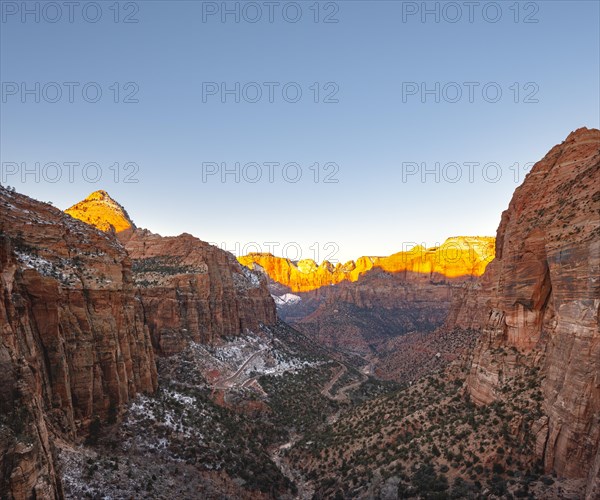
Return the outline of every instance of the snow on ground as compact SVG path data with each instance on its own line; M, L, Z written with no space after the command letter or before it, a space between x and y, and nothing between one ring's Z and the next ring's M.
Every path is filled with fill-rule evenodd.
M301 301L301 297L297 295L291 293L287 293L280 296L272 295L273 298L277 306L286 305L290 305L295 304Z
M185 358L186 369L183 375L186 379L186 383L197 385L200 379L206 381L204 387L223 389L232 389L246 387L244 383L263 375L273 375L277 376L287 373L296 373L305 368L317 366L320 362L292 350L289 346L267 330L256 333L249 332L245 335L229 338L215 345L207 345L192 342L186 350L176 356L176 359ZM163 362L169 363L167 359Z
M41 257L35 255L31 255L26 253L15 250L15 254L18 260L24 264L28 268L34 269L44 276L49 276L53 273L54 269L54 265L47 260Z
M198 428L188 423L190 414L200 415L204 418L211 418L208 413L202 414L195 397L188 396L172 390L161 389L156 396L138 395L130 405L127 418L123 425L125 430L143 428L148 425L161 428L165 431L176 433L182 437L193 439L198 443L202 443L203 436L198 432ZM168 440L163 438L154 441L142 439L136 440L136 445L153 450L167 448ZM122 445L126 449L132 446L132 440L126 440Z
M242 268L244 275L249 281L252 286L252 287L257 288L260 286L260 279L258 275L243 265Z
M237 290L241 291L258 288L261 284L260 279L257 275L245 267L241 266L242 274L235 272L232 273L234 284Z
M14 250L16 258L26 267L35 270L43 276L56 278L64 284L70 285L79 280L73 270L73 263L69 259L57 258L55 262L52 262L44 258L37 255L31 254L18 250Z

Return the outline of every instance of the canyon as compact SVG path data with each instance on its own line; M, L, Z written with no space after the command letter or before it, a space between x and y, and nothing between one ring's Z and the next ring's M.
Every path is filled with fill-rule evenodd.
M56 469L55 441L81 442L102 422L118 422L127 404L140 393L154 394L158 386L156 356L182 351L191 341L207 343L221 337L238 335L264 324L274 324L276 319L273 301L260 278L238 264L233 256L188 235L168 239L136 228L123 208L102 191L93 193L71 211L93 225L82 222L56 208L0 187L1 214L0 218L2 281L0 365L3 381L0 413L3 426L0 453L0 489L12 498L61 498L62 488Z
M488 263L494 259L494 237L449 237L443 244L429 249L419 246L385 257L361 257L355 261L334 265L326 261L319 265L312 261L295 262L268 254L252 254L237 258L242 264L266 277L281 318L322 345L357 356L358 367L366 360L379 377L399 381L406 381L423 374L411 367L404 357L411 357L418 351L422 366L430 364L439 368L443 362L454 358L454 354L470 344L472 335L454 335L448 346L442 345L450 336L435 336L440 342L434 342L432 334L444 324L455 299L477 284ZM435 344L436 348L430 350L425 346ZM410 350L408 342L415 344Z
M425 374L402 392L366 402L311 439L315 443L326 442L327 452L323 445L302 443L293 449L291 461L311 475L320 470L328 471L317 492L322 496L357 494L353 484L370 485L370 489L359 489L366 499L396 488L408 497L440 493L449 489L449 480L455 481L451 493L460 497L480 496L482 481L487 485L483 495L540 498L599 498L600 337L599 324L600 293L600 130L582 128L572 133L534 166L502 215L496 238L495 259L487 266L484 274L455 294L445 322L431 335L403 336L395 341L406 362L422 366L424 358L418 354L425 348L430 359L441 339L469 334L471 345L443 368ZM348 469L348 462L363 465ZM379 485L369 478L380 477Z
M0 376L0 489L3 498L73 498L109 494L115 498L154 497L290 498L472 496L594 499L600 494L600 131L583 128L572 133L535 164L501 216L496 237L452 237L437 248L418 247L386 257L362 257L344 264L295 262L264 253L235 257L188 234L165 237L137 227L125 209L104 191L95 192L64 212L0 186Z

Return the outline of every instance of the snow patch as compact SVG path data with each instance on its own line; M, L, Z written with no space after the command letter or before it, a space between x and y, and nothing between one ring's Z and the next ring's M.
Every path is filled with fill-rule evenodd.
M299 303L303 299L297 295L291 293L287 293L279 296L273 294L272 296L277 306L287 305L291 305Z

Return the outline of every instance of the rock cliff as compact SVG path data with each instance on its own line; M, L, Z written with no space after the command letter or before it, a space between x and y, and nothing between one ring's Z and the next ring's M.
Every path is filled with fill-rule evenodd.
M325 345L363 355L379 353L383 344L395 337L414 331L431 332L445 321L455 292L461 289L463 282L476 278L468 277L451 279L440 275L433 276L417 273L391 273L375 269L360 277L356 282L344 281L336 285L298 294L299 300L279 307L281 317L312 338Z
M263 278L241 266L232 255L186 234L175 237L163 237L136 228L124 209L104 191L97 191L67 211L75 218L45 204L0 187L0 294L0 372L3 382L0 392L0 488L3 498L60 498L63 490L55 464L54 441L79 442L100 425L117 420L125 404L140 392L154 392L157 386L155 352L168 355L183 350L190 341L208 343L276 322L275 306Z
M133 278L155 350L161 355L170 355L181 351L190 342L211 343L221 337L234 336L249 330L257 330L260 324L270 325L276 323L276 310L264 278L240 265L233 255L188 234L183 234L176 237L164 237L136 227L123 207L104 191L97 191L67 210L69 214L104 231L114 231L132 260Z
M378 269L392 273L404 273L417 281L420 274L439 281L444 279L468 276L478 276L484 273L487 264L494 259L494 239L489 237L454 237L448 239L438 247L426 249L422 246L415 246L411 250L384 257L361 257L355 261L350 261L344 264L339 263L335 264L325 261L320 265L309 259L295 262L268 254L255 253L237 258L241 263L251 269L260 268L274 281L287 287L293 292L305 292L345 281L355 282L363 275L373 269Z
M582 128L572 133L535 165L521 186L516 190L508 208L502 215L496 238L496 259L487 269L479 291L470 289L454 307L448 322L449 327L481 327L483 332L474 352L473 362L468 381L468 389L474 402L487 403L507 397L497 390L502 382L529 367L539 367L545 414L532 429L536 436L536 450L547 471L574 478L588 477L588 498L598 498L600 490L600 332L598 328L600 296L600 131Z
M140 392L153 392L157 386L157 373L149 333L144 323L141 303L135 299L130 260L126 252L116 239L74 219L49 205L9 191L0 187L0 372L2 379L0 399L0 489L7 498L52 498L61 496L61 485L55 473L52 441L57 436L76 441L87 433L91 422L115 419L123 405Z
M393 358L393 352L384 347L392 338L411 332L429 333L444 323L455 293L466 283L474 284L494 255L494 237L450 237L441 246L426 249L420 245L407 252L399 252L388 257L361 257L355 262L333 265L325 260L319 267L312 261L294 262L267 254L252 254L238 259L243 264L266 275L270 282L270 288L276 299L280 317L322 344L363 356L372 354L377 357L384 350L389 354L388 361ZM378 375L394 377L397 370L385 368L385 373L378 371ZM390 361L385 365L391 367L395 364Z
M241 266L233 255L187 234L174 237L163 237L145 230L137 230L119 235L133 261L134 278L144 307L146 321L149 327L154 347L162 354L168 355L181 351L190 340L202 343L211 343L220 337L233 336L251 330L257 331L260 324L270 325L276 323L276 309L263 277Z

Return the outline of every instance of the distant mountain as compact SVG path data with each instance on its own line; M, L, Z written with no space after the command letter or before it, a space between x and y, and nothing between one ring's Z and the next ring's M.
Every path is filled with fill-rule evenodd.
M135 225L124 208L117 202L104 190L99 190L92 193L85 199L65 210L65 212L75 218L94 226L103 231L107 231L114 230L116 233L131 229L135 229Z
M364 274L374 269L378 269L392 273L413 273L431 276L438 275L448 278L482 275L487 265L494 257L494 237L470 237L460 236L448 238L441 246L427 249L422 246L416 246L409 251L399 252L386 257L363 256L355 261L334 264L324 260L320 265L310 259L301 260L296 262L266 253L253 253L237 258L241 263L249 268L264 271L271 280L289 288L291 292L305 292L345 281L355 282Z
M455 294L461 293L464 284L476 282L494 256L494 237L450 237L440 246L428 249L420 246L385 257L362 257L355 261L334 265L326 261L319 265L310 260L295 262L268 254L252 254L237 258L242 264L267 276L281 318L323 345L360 356L356 361L363 363L366 356L379 377L405 381L408 375L412 378L423 374L422 370L403 369L407 364L400 360L396 361L397 343L391 342L400 336L411 333L410 339L432 332L445 322ZM456 339L449 343L446 351L461 346L470 345L470 337L463 342ZM425 364L436 368L452 357L448 355Z

